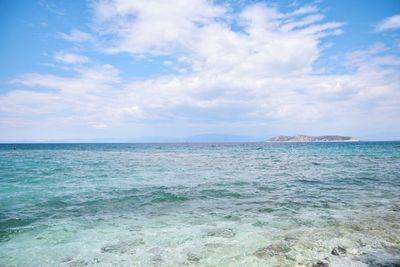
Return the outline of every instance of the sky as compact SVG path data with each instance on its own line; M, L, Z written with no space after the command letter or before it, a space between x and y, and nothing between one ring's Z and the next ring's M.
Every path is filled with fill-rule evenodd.
M400 140L400 0L364 1L353 0L345 1L326 0L318 1L272 1L240 0L236 1L178 0L91 0L84 1L25 0L0 0L0 141L38 141L105 138L120 139L154 136L178 137L210 133L255 136L293 135L297 134L320 135L332 134L345 135L367 140Z

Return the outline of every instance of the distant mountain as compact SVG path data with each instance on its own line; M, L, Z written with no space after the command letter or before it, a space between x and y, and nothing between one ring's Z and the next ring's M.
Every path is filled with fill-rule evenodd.
M316 137L303 135L298 135L296 136L279 136L271 138L266 141L271 142L355 142L359 141L351 137L345 136L332 135L330 136L320 136Z

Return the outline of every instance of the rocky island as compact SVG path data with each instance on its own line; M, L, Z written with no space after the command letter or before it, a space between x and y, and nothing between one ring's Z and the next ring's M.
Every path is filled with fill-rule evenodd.
M279 136L268 139L267 142L355 142L359 141L351 137L345 136L332 135L322 136L316 136L318 137L311 136L301 135L298 135L294 136Z

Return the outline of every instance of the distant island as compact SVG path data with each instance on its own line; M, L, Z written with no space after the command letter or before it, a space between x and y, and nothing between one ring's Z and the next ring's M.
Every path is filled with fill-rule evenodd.
M301 135L298 135L294 136L279 136L268 139L267 142L355 142L359 141L351 137L345 136L332 135L326 136L316 136L318 137L311 136Z

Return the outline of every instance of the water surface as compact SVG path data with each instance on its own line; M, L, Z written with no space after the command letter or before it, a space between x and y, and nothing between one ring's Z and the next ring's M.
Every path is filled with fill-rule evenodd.
M36 144L0 145L0 266L175 266L179 265L208 266L310 266L321 259L333 266L400 266L400 142L360 142L356 143L243 143L221 144ZM345 248L347 253L337 256L330 253L337 245Z

